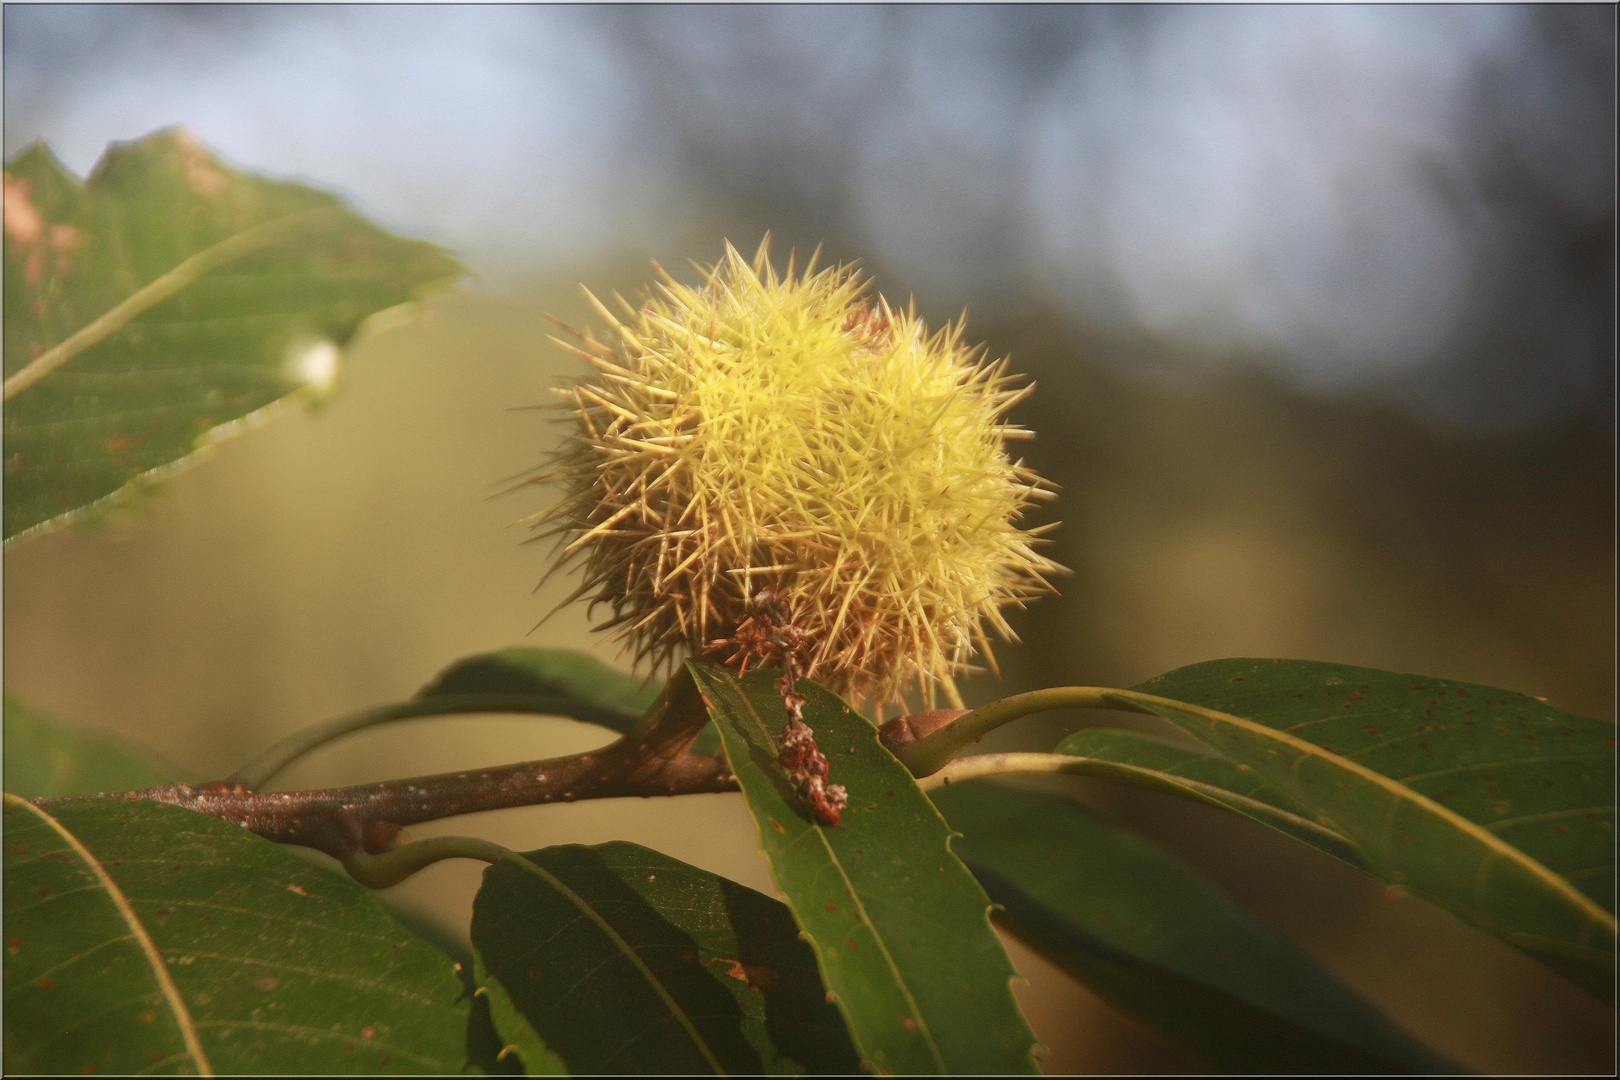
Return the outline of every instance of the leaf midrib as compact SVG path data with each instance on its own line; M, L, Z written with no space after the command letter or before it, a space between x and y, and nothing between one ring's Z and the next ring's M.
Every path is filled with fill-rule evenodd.
M851 899L862 924L868 929L908 1007L940 1071L946 1071L945 1062L909 987L899 971L890 952L867 912L865 906L826 836L825 830L817 823L808 823L808 827L817 836ZM768 729L748 698L738 689L737 695L767 746L772 743Z
M64 839L102 885L121 917L130 928L141 949L180 1030L188 1054L197 1066L200 1075L214 1076L211 1065L201 1046L195 1024L168 971L160 953L126 897L100 863L78 839L55 818L26 800L5 792L3 798L4 805L23 809L37 816Z
M1403 804L1435 816L1484 846L1492 857L1512 861L1584 915L1588 922L1581 932L1581 945L1585 944L1593 924L1606 930L1612 941L1616 931L1616 918L1569 883L1566 879L1477 824L1395 780L1370 769L1360 763L1287 733L1252 720L1185 702L1127 690L1113 690L1107 695L1134 706L1147 701L1158 707L1191 712L1203 722L1224 725L1296 751L1305 759L1318 759L1331 766L1353 773L1394 797L1391 815ZM1289 767L1297 772L1298 761Z
M674 1018L678 1021L717 1075L726 1075L726 1071L688 1015L639 955L607 921L585 899L550 872L540 865L514 853L509 857L502 860L506 864L540 876L547 884L570 901L583 915L607 935L623 956L630 960L648 985L653 988Z

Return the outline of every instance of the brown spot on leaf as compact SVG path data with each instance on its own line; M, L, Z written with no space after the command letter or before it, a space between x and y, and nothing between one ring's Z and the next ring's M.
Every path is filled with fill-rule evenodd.
M824 904L826 910L831 913L836 913L838 909L836 903L829 901Z
M916 1021L910 1016L902 1017L902 1026L909 1030L915 1030L917 1026Z
M149 1060L154 1063L162 1061L164 1056L161 1051L152 1050L148 1054Z
M185 158L184 164L185 182L192 192L211 201L217 201L229 185L228 179L208 162L202 150L188 138L182 138L180 145Z
M371 1039L375 1037L376 1033L374 1028L369 1026L362 1029L360 1033L362 1039Z
M55 988L55 982L48 978L40 978L36 984L38 988L47 991Z
M780 983L780 974L773 968L762 965L746 964L738 960L713 956L707 963L718 963L726 965L725 975L747 984L752 988L762 992L773 988Z
M140 1015L140 1019L145 1022L152 1022L155 1018L155 1013L149 1010L147 1011L143 1011Z
M267 975L254 980L253 985L256 989L267 993L275 990L279 988L280 984L279 978Z
M43 219L30 197L30 187L27 180L5 173L3 179L3 227L5 237L21 247L28 247L36 243L44 229Z
M297 884L290 884L287 888L288 890L302 896L307 896L308 894L306 890L301 886Z
M73 226L62 224L51 226L49 241L51 247L58 253L70 252L76 249L82 237L81 231Z

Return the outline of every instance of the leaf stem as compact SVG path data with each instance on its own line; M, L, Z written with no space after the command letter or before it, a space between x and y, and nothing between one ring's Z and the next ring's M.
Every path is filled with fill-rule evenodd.
M441 836L407 843L388 851L374 854L359 850L350 852L342 858L343 866L353 879L368 888L379 889L392 887L430 864L452 858L467 858L495 864L514 854L510 849L481 838L461 836Z
M917 777L926 777L938 771L964 748L997 727L1031 714L1057 708L1086 708L1149 712L1144 708L1116 697L1119 691L1108 688L1090 687L1057 687L1012 696L965 713L921 738L912 737L910 727L903 727L892 721L883 725L883 740L888 749Z
M277 242L284 234L319 218L344 213L341 207L319 207L285 215L257 225L225 239L187 258L60 342L48 349L3 382L3 400L8 401L80 353L107 338L146 311L177 293L204 275L254 251Z

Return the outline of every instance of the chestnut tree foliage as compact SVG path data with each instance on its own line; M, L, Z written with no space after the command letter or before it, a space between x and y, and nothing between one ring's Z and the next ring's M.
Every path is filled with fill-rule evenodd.
M1506 689L1334 664L1263 659L1212 659L1127 688L1062 687L876 723L844 696L945 688L998 602L1035 596L1050 566L1007 521L1040 486L1031 473L980 454L973 506L1000 505L988 562L1017 569L1000 598L905 563L904 589L933 598L886 621L866 584L915 552L837 561L819 588L843 605L811 613L793 587L794 548L819 520L846 514L858 539L866 501L837 502L843 481L831 468L760 510L791 454L744 503L785 528L742 538L687 519L707 491L707 473L659 471L678 498L649 502L647 463L678 453L690 420L646 374L676 338L709 349L761 326L704 314L704 296L667 278L662 300L627 309L619 346L578 337L599 382L570 396L587 427L559 468L573 517L547 519L568 540L593 531L623 541L586 563L586 582L621 615L652 603L656 637L631 640L671 673L661 687L577 653L519 647L451 662L411 698L311 728L215 783L188 783L142 752L5 699L4 910L5 1069L17 1072L613 1072L1012 1073L1036 1071L1038 1045L1013 996L999 926L1211 1069L1233 1072L1428 1072L1454 1069L1164 846L1073 799L996 780L1017 773L1082 775L1151 788L1242 815L1416 896L1528 954L1612 1005L1614 981L1614 728ZM5 165L4 528L8 545L71 521L150 482L281 401L325 394L362 323L464 273L441 249L380 231L327 193L234 171L179 133L114 146L83 183L38 144ZM515 852L470 836L401 842L402 825L502 806L624 795L664 797L737 791L754 819L778 898L626 841ZM573 717L615 740L591 754L328 791L264 792L278 770L312 748L379 722L475 711ZM1016 394L997 371L958 367L960 326L932 338L884 304L861 306L847 274L796 279L851 306L838 322L880 366L918 343L937 352L945 401L977 387L991 411L956 424L952 453L1017 434L995 419ZM458 962L390 914L371 893L445 857L488 862L471 917L472 954ZM1160 727L1087 727L1041 753L973 754L973 742L1001 723L1059 706L1141 713ZM692 597L732 583L699 556L724 549L763 568L730 613ZM783 285L762 250L752 264L733 252L707 283L728 295ZM816 357L788 371L800 429L815 412L827 365ZM681 561L680 594L617 585L628 567ZM602 461L631 462L642 494L593 503ZM637 397L668 431L612 419ZM294 843L334 855L345 874L293 855ZM897 487L896 515L934 496ZM859 452L849 412L835 454ZM954 589L968 614L938 614ZM770 440L738 430L752 453Z

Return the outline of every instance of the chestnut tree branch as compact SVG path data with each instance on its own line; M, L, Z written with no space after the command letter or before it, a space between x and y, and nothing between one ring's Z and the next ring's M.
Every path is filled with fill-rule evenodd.
M261 788L289 764L313 750L344 736L381 724L410 719L489 713L520 713L562 715L555 700L538 695L507 693L462 693L458 694L436 694L364 710L297 732L261 753L226 779L227 784L240 784L250 789ZM587 724L599 721L579 719Z
M658 701L627 735L602 749L580 754L476 770L410 778L344 788L288 792L259 792L238 781L193 785L176 783L110 797L146 799L183 807L234 822L270 840L316 848L341 860L357 852L380 854L398 845L403 826L479 811L592 798L687 794L738 790L724 757L690 753L689 748L710 718L690 674L679 668Z

